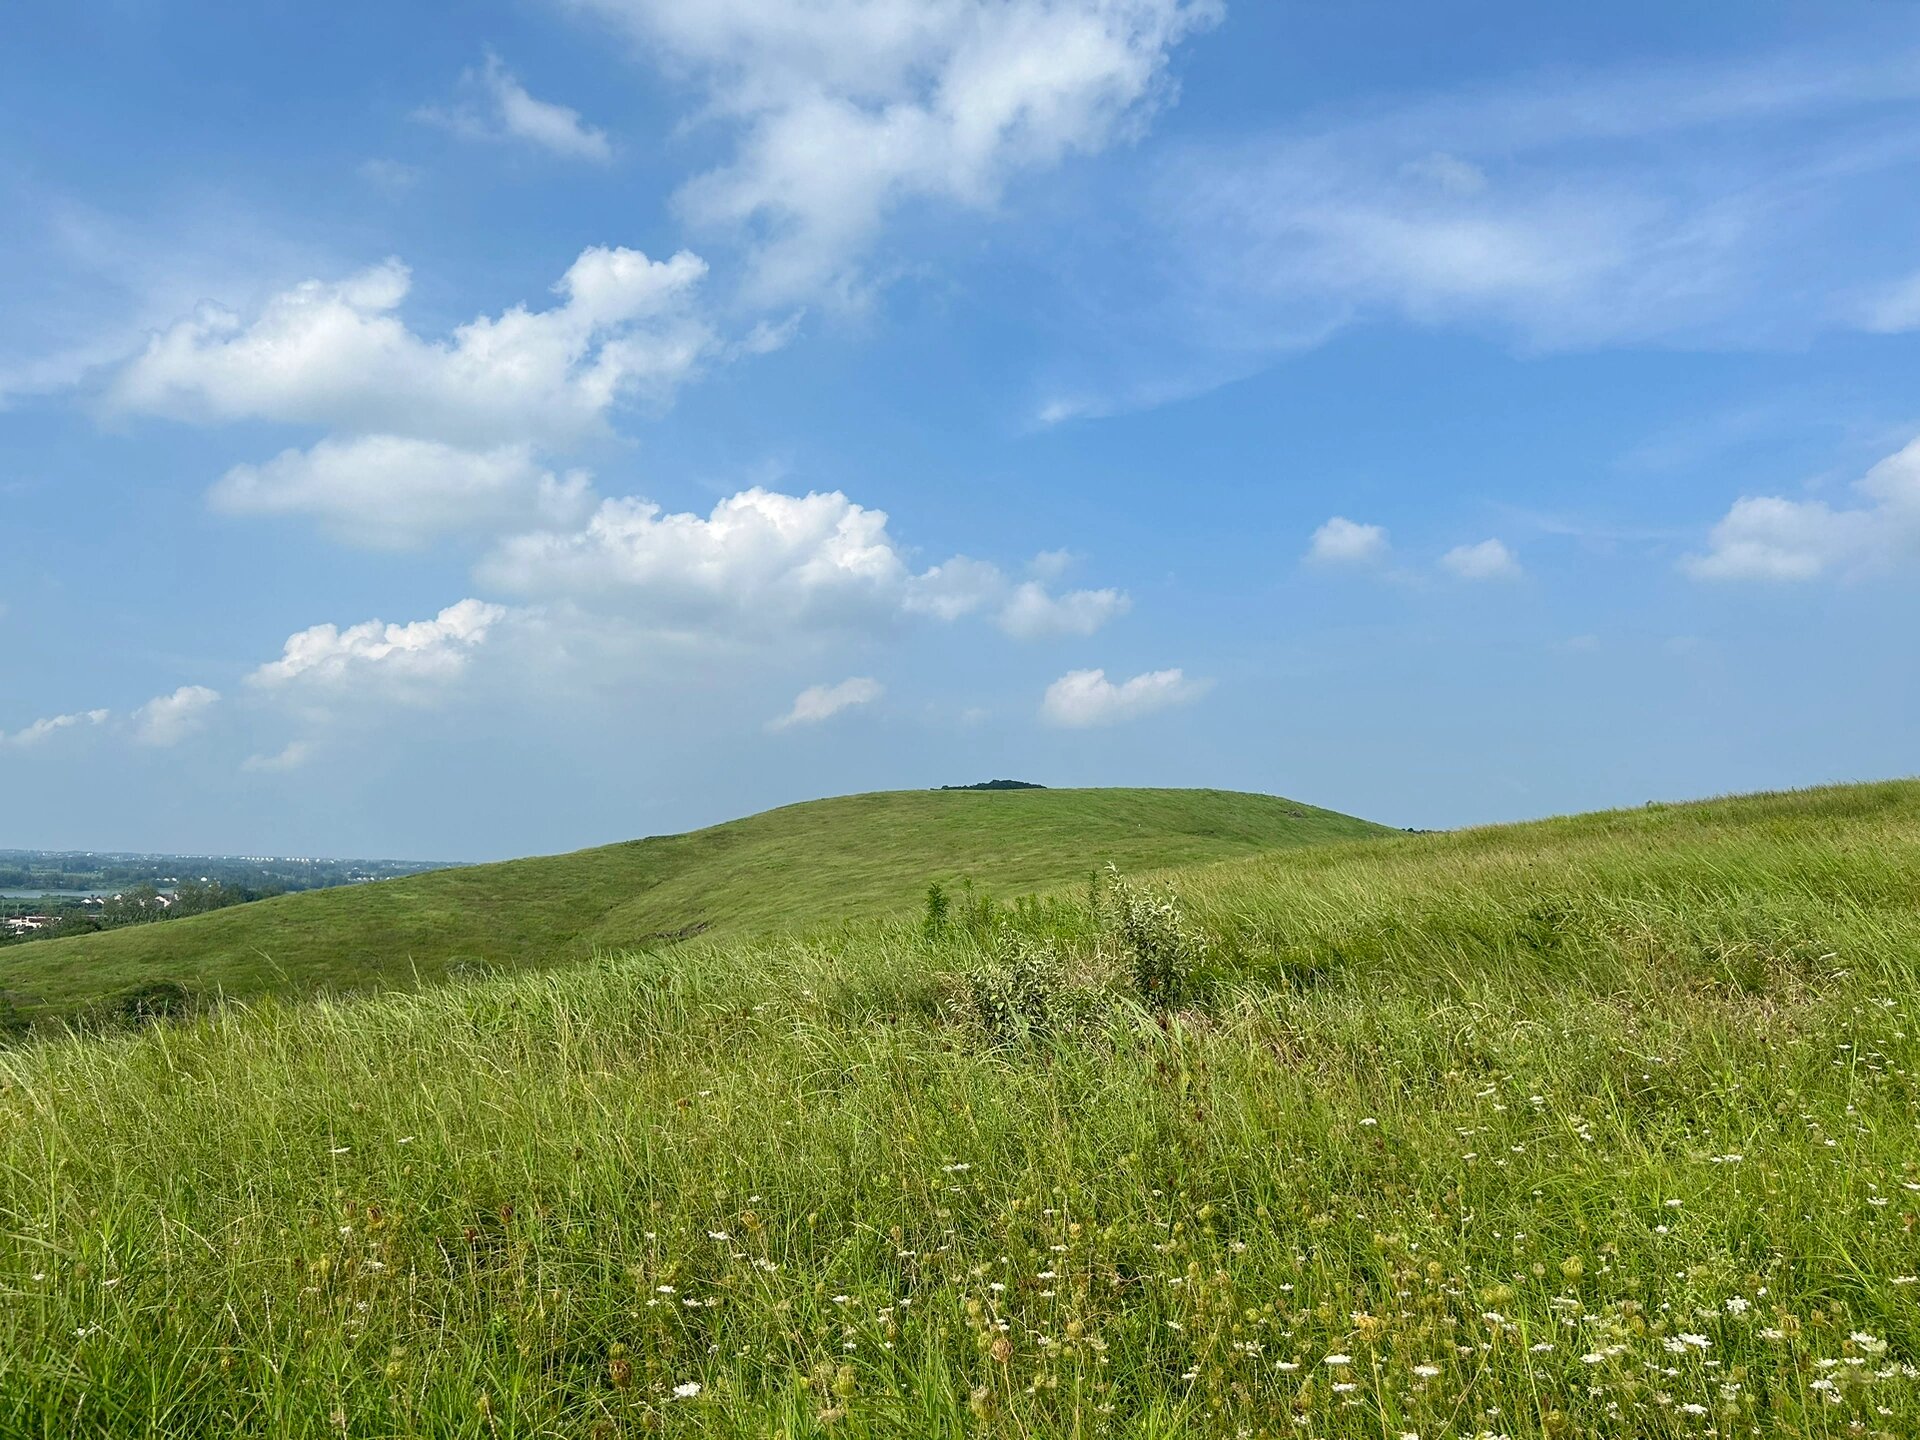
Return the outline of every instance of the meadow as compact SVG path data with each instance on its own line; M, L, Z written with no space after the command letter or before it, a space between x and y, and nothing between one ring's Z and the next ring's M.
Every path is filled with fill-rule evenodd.
M949 891L921 915L596 957L582 964L358 998L262 999L130 1034L46 1039L0 1052L0 1436L1315 1436L1907 1436L1920 1432L1920 1037L1920 783L1904 782L1674 806L1443 835L1345 841L1150 874L1098 872L1009 904Z

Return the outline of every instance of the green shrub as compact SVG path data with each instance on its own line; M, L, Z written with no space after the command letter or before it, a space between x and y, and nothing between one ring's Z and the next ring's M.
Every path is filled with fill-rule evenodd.
M1161 1012L1176 1008L1194 997L1196 977L1208 950L1203 936L1189 921L1177 897L1170 891L1149 889L1132 884L1110 866L1108 900L1111 934L1137 995L1150 1010Z
M1016 1044L1051 1035L1066 1027L1080 1008L1065 963L1056 944L1008 929L999 933L988 953L959 976L954 1006L961 1018L993 1044Z

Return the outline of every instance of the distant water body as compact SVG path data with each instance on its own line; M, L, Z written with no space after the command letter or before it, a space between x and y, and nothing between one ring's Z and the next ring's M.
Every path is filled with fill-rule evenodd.
M100 896L105 892L87 890L76 890L54 889L45 890L29 889L0 889L0 899L29 900L68 898L79 899Z

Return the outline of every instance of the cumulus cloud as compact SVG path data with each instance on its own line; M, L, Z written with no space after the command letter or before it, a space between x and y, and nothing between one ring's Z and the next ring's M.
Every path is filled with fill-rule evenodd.
M470 447L571 441L603 431L609 412L620 403L669 398L715 348L715 335L695 311L694 296L707 267L688 251L658 262L632 248L585 249L554 288L561 303L537 312L520 306L461 325L445 341L420 337L395 314L412 285L408 267L393 259L337 282L310 280L273 296L249 318L214 306L153 336L143 352L119 373L109 397L120 409L200 421L266 420L317 425L353 434L404 436Z
M277 752L250 755L241 763L241 770L250 773L274 773L290 771L305 765L315 751L314 743L303 740L293 740Z
M791 496L756 487L719 501L710 514L666 513L657 503L631 498L605 500L582 530L519 535L504 542L480 569L484 581L526 595L618 600L622 608L642 610L669 626L695 625L724 614L748 629L779 629L799 620L830 621L886 605L906 581L906 564L887 530L887 514L855 504L838 492Z
M1440 566L1458 579L1474 581L1516 578L1522 571L1515 554L1498 538L1490 538L1482 542L1454 547L1440 557Z
M281 658L258 667L248 678L248 683L267 693L352 697L364 693L379 693L406 700L423 700L464 672L472 656L509 613L504 607L469 598L443 609L435 618L397 625L371 620L342 629L332 624L317 625L288 637Z
M1128 608L1125 594L1111 589L1053 595L1037 580L1015 586L998 566L960 555L915 574L905 550L889 531L887 513L855 503L838 491L795 496L755 487L719 501L708 515L666 512L658 504L634 498L606 499L581 529L530 532L504 540L479 567L483 582L515 594L572 601L641 618L664 630L758 640L805 626L818 628L887 626L900 616L923 615L947 622L989 611L1003 630L1020 638L1089 633Z
M0 732L0 745L22 748L28 748L39 744L58 732L71 728L102 725L111 718L111 710L95 709L88 711L62 714L37 720L15 732Z
M1861 504L1837 507L1818 500L1795 500L1779 497L1742 497L1710 531L1707 552L1684 558L1683 570L1702 580L1806 581L1837 573L1864 573L1920 557L1920 438L1873 466L1854 487Z
M205 686L189 685L180 688L170 694L156 697L138 708L133 714L134 736L139 743L159 748L172 747L197 732L204 726L209 710L221 699L218 692Z
M1071 671L1047 687L1040 710L1045 721L1064 728L1085 728L1113 724L1190 702L1206 692L1207 682L1188 679L1179 667L1141 674L1118 684L1109 681L1103 668Z
M414 117L467 138L503 141L517 139L564 158L606 163L613 158L613 148L605 132L586 123L576 109L533 97L497 55L488 53L482 66L464 73L460 83L466 99L451 107L423 106Z
M756 242L756 289L763 299L793 299L853 284L855 267L888 213L916 199L987 207L1014 174L1051 166L1071 154L1098 151L1137 124L1168 91L1164 73L1173 47L1222 13L1218 0L824 0L802 5L765 4L762 0L568 0L624 29L666 68L700 86L704 114L729 122L738 141L730 159L682 188L679 207L697 225L744 229Z
M314 519L341 541L376 548L410 548L445 533L491 533L542 526L578 524L594 504L588 476L577 471L558 476L538 463L529 445L504 445L474 450L407 436L371 435L324 441L307 450L290 449L262 465L235 465L208 493L211 504L231 514L296 515Z
M874 679L867 677L854 677L833 685L818 685L807 688L800 693L787 713L769 722L768 729L777 731L800 725L818 724L850 708L872 703L884 695L884 687Z
M904 602L910 611L928 614L944 621L951 621L990 607L1004 596L1007 583L1005 576L997 565L963 556L956 556L931 568L911 581Z
M1316 563L1339 565L1361 565L1374 563L1383 558L1389 550L1388 532L1379 525L1357 523L1343 517L1334 516L1314 531L1307 554L1309 560Z
M1018 585L999 611L998 623L1005 632L1019 639L1090 635L1131 608L1131 600L1117 589L1079 590L1055 596L1036 580Z

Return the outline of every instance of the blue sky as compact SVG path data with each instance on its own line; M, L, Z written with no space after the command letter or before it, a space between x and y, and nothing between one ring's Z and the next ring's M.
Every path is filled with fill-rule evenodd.
M821 794L1018 776L1060 785L1169 784L1269 790L1402 825L1433 827L1914 770L1920 490L1920 9L1888 4L1549 6L1148 0L490 0L448 6L120 4L20 8L0 80L0 845L492 858L675 830Z

